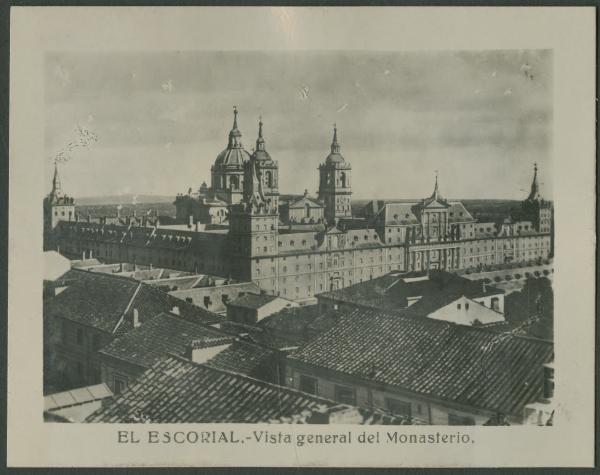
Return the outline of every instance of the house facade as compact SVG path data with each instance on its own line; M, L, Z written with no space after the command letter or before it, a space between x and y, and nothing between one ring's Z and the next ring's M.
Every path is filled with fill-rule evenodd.
M337 323L320 335L289 355L286 362L286 384L302 391L342 403L376 408L435 425L480 425L501 416L511 424L523 424L526 420L525 406L543 399L545 382L544 366L553 360L553 347L551 342L497 332L479 327L458 325L436 320L406 317L378 310L357 309L339 315Z

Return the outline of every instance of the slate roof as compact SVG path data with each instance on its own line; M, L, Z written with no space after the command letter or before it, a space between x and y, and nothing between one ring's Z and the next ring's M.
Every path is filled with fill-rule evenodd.
M350 407L292 389L276 385L231 372L221 370L198 364L173 356L162 359L140 377L137 382L87 418L85 422L103 422L107 423L126 422L176 423L258 423L307 422L313 412L321 414L333 410ZM378 414L361 409L364 419L363 424L399 424L403 422L401 418Z
M473 407L509 414L519 414L525 405L539 398L542 393L542 365L553 359L553 347L551 342L501 333L491 330L458 325L436 320L406 318L394 313L365 309L358 309L342 316L339 323L289 356L289 364L296 362L324 368L366 381L388 385L420 395Z
M141 366L147 368L151 367L161 357L167 354L185 356L192 342L201 343L203 347L225 344L234 340L235 336L225 334L213 328L188 321L177 316L165 313L160 313L147 321L141 326L130 331L115 339L100 351L101 354Z
M250 309L258 309L267 304L273 301L278 298L277 296L265 294L246 293L241 295L232 301L228 303L228 306L240 307Z
M381 214L386 225L410 225L420 223L420 217L422 208L433 205L426 200L420 201L387 201L379 200L370 202L365 207L366 212L371 215L376 216ZM448 210L448 219L449 223L474 221L473 217L460 201L444 201L443 205L439 204Z
M406 310L410 314L426 315L464 295L469 298L477 298L485 296L503 294L504 290L488 285L484 286L481 281L473 281L449 272L439 271L430 271L427 280L413 280L402 274L390 274L330 292L323 292L320 296L338 301L353 303L359 305L393 311L404 311L407 307L409 298L422 297L419 301Z
M65 290L53 298L47 299L44 303L44 315L51 315L56 316L109 333L119 333L127 331L133 328L131 315L134 308L138 310L139 316L142 323L147 319L161 312L170 311L174 306L178 307L182 316L189 319L210 324L220 322L223 318L208 311L172 296L156 288L129 278L108 274L89 272L84 272L86 276L73 281Z

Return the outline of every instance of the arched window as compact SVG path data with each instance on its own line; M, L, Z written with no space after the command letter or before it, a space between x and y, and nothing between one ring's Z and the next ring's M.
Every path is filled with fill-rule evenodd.
M273 176L271 171L266 171L265 176L265 178L266 186L270 188L273 187Z
M305 216L306 218L310 218L310 206L307 202L305 206Z
M340 177L341 187L345 188L346 186L346 176L345 172L341 172L341 173Z
M230 177L230 184L232 189L239 189L239 177L235 175Z

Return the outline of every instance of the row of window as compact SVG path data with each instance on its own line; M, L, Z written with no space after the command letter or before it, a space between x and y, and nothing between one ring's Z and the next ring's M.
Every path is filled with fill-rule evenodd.
M396 415L403 416L409 418L413 417L413 403L395 398L385 397L385 409ZM356 392L353 387L334 384L334 400L342 404L356 405ZM314 395L318 396L318 382L317 378L306 375L300 375L299 382L299 390ZM448 413L448 425L475 425L474 417ZM415 416L423 416L423 409L422 404L414 404L416 411Z

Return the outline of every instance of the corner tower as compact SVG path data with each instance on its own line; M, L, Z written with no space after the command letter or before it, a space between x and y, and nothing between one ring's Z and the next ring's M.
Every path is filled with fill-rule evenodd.
M320 179L318 197L325 205L325 219L330 223L335 223L341 218L349 218L352 216L351 205L351 166L340 153L341 148L338 142L337 135L337 126L334 125L334 133L331 145L331 151L324 162L319 167Z
M540 189L538 181L538 169L537 162L534 166L534 174L529 195L522 203L521 209L525 219L531 221L535 229L541 233L551 233L552 229L552 203L543 199L540 193Z
M45 198L43 204L44 226L44 250L54 249L52 236L55 229L60 221L70 221L75 220L75 206L74 199L63 193L59 176L57 163L55 163L54 173L52 183L52 190Z
M263 279L268 283L272 282L270 258L276 256L278 251L278 230L279 218L278 211L273 201L269 201L264 191L262 181L259 177L260 160L254 155L245 165L243 198L241 202L230 206L229 211L229 253L231 261L232 276L238 279L258 281ZM267 284L266 289L274 290L274 286L269 287Z

